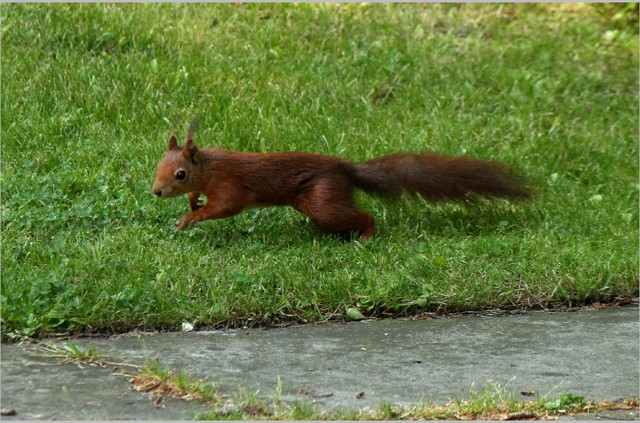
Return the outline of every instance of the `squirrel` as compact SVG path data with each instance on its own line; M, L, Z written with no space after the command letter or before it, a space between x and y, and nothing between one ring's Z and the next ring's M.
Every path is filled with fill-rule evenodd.
M373 217L357 207L353 194L356 189L391 200L396 199L404 193L420 196L429 201L450 200L460 202L468 202L479 196L513 199L527 199L532 194L524 184L521 176L500 163L461 156L450 156L422 153L409 153L393 154L358 163L352 163L339 157L301 152L282 152L262 153L233 151L217 148L197 148L190 128L184 146L179 146L173 131L169 137L168 151L158 164L152 190L158 197L167 198L187 194L190 210L177 223L177 230L191 228L196 222L231 217L250 207L288 205L308 216L315 225L329 231L345 234L356 234L358 241L373 237L375 229ZM200 193L206 196L206 205L201 202Z

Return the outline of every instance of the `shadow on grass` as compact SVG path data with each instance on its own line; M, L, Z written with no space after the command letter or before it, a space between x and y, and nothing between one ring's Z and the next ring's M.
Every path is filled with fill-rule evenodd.
M397 234L414 235L402 240L407 243L424 241L425 237L445 237L450 238L479 237L501 235L516 235L529 228L535 227L542 218L542 214L534 207L513 204L502 201L498 204L485 202L470 205L450 204L410 204L386 204L380 207L371 207L371 203L363 206L366 211L374 216L377 231L372 240L363 243L376 242L397 241ZM197 230L199 241L205 242L213 248L222 248L249 243L259 243L265 247L280 245L285 246L308 245L314 243L348 243L356 240L355 234L335 234L317 227L305 216L290 208L274 207L272 208L248 210L237 216L222 220L200 222L192 231Z

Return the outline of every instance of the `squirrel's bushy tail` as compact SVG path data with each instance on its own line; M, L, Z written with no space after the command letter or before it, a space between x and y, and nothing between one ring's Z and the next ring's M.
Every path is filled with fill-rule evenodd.
M354 165L354 181L357 187L368 193L392 199L404 193L419 195L430 201L452 200L457 201L471 201L477 196L523 199L531 196L530 191L525 186L521 177L500 163L464 157L451 157L432 154L393 154Z

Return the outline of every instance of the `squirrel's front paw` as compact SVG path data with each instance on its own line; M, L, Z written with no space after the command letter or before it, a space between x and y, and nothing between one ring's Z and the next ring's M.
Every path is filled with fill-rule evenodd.
M191 229L197 221L197 219L190 213L186 213L182 218L178 220L176 226L178 230Z

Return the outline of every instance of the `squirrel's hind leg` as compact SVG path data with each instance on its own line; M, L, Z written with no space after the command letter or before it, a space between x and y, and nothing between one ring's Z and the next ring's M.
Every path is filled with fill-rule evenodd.
M375 228L373 217L358 208L355 203L352 189L345 189L343 185L340 189L335 189L336 184L332 184L328 181L324 181L317 184L307 192L298 196L293 205L296 209L308 216L315 225L326 230L339 233L356 233L360 241L374 236Z

